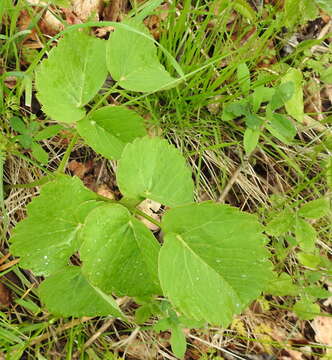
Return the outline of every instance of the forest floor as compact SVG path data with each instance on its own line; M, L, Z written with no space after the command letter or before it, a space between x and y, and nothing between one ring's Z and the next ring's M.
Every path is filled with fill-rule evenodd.
M110 317L78 318L59 318L47 312L39 301L37 290L41 278L19 267L19 260L9 252L9 240L13 227L26 216L26 205L39 194L40 187L20 185L32 183L48 172L56 170L69 144L71 133L65 129L49 139L33 140L34 128L40 130L54 124L53 119L46 118L35 95L33 76L41 50L56 44L49 41L67 26L92 21L120 21L142 9L152 6L144 21L154 38L175 58L185 74L189 74L181 91L176 88L139 97L128 90L108 95L107 102L115 105L128 103L144 118L150 135L162 136L182 151L192 169L197 201L212 200L229 204L247 212L256 213L263 224L268 225L269 247L275 272L279 275L274 284L244 312L236 317L228 328L212 327L196 330L185 330L188 345L185 360L232 359L288 359L297 360L332 359L332 281L331 212L304 220L314 235L311 239L297 232L296 225L288 221L290 214L296 214L302 206L314 200L332 202L332 6L330 1L280 0L191 0L148 1L122 0L103 1L67 0L1 0L0 7L0 125L2 133L11 144L0 156L4 192L1 197L0 290L0 359L175 359L170 347L170 332L153 332L154 319L135 327ZM287 77L295 83L295 95L278 111L290 121L281 124L276 131L262 130L253 151L247 151L253 139L243 141L249 119L240 108L247 100L259 98L258 88L276 89ZM113 198L119 196L114 174L117 162L104 159L79 140L72 152L67 167L67 173L79 177L87 187L103 196ZM33 141L40 145L37 150L23 143L18 130L10 120L14 117L21 119ZM159 203L147 202L144 210L159 220L162 210ZM106 40L113 31L112 27L93 27L90 33ZM137 306L132 300L121 299L124 312L133 315ZM267 101L258 101L255 115L266 118ZM249 81L240 82L241 70L249 72ZM171 69L168 59L159 54L165 67ZM314 241L313 247L304 247L302 241Z

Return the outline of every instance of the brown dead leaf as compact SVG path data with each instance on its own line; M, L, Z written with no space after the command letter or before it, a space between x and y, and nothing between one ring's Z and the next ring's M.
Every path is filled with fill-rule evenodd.
M305 99L304 109L305 113L311 113L311 117L319 121L323 120L322 109L322 104L320 90L321 92L321 86L318 79L314 78L311 78L307 83L307 84L304 89L305 91Z
M127 0L113 0L105 7L104 12L104 20L114 21L121 20L120 17L121 13L124 12L126 6Z
M125 353L138 360L155 359L157 358L157 351L156 347L150 347L145 343L139 340L136 341L131 343L126 347L125 352Z
M332 85L329 84L325 85L325 86L323 90L323 94L325 98L326 97L329 101L330 102L332 103ZM328 111L327 109L326 111Z
M68 165L68 169L73 173L73 175L77 176L81 179L83 179L86 174L93 169L93 162L92 160L88 160L88 161L83 163L75 160L71 160Z
M160 36L160 23L166 19L168 15L169 11L169 5L170 4L166 3L156 8L156 13L158 13L158 15L154 14L147 17L144 21L145 24L148 28L155 39L158 40Z
M303 353L300 352L295 350L288 349L284 351L287 352L287 355L281 357L280 359L283 360L290 360L288 359L295 360L304 360Z
M78 16L71 10L73 9L63 9L63 14L64 12L66 22L70 25L79 24L83 23L82 22Z
M53 36L64 29L64 25L61 22L53 13L54 12L50 10L46 10L46 11L39 22L39 27L42 33L49 36ZM31 20L31 16L27 11L23 10L20 15L19 22L19 26L21 30L26 28L30 26ZM42 47L42 45L38 38L38 36L35 30L33 30L24 41L31 40L37 41L40 46L38 47ZM33 6L41 5L46 6L47 4L46 2L39 0L27 0L28 3Z
M88 20L93 20L98 21L99 19L99 15L102 10L103 4L103 0L72 0L72 4L71 9L80 20L81 22L85 22Z
M138 207L138 208L148 215L154 219L158 221L160 221L160 214L156 213L161 209L161 204L152 200L148 199L145 199ZM155 231L159 229L159 227L151 222L144 218L139 216L141 220L150 230Z
M108 33L113 32L115 28L112 26L108 26L106 27L102 27L95 30L95 32L96 36L101 38L105 37Z
M98 186L96 191L97 193L98 194L112 200L116 199L115 198L114 192L106 185L108 184L102 184Z
M4 284L0 282L0 307L7 307L10 305L11 301L11 293L9 289Z
M313 330L314 328L315 334L315 340L320 343L328 346L332 346L332 317L318 316L311 323Z
M51 11L47 10L49 11L46 11L39 24L39 26L43 34L51 36L55 36L56 34L64 29L64 25L58 20L58 18L53 15Z
M5 78L4 81L5 87L6 85L9 89L13 89L16 85L17 81L17 78L14 76L9 76Z

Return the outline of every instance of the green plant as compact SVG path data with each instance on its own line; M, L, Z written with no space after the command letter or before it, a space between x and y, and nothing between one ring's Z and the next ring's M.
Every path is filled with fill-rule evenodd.
M41 130L40 129L40 124L36 121L31 121L27 126L19 117L15 116L10 119L10 124L13 130L14 130L20 134L16 136L11 140L18 141L21 146L25 149L31 149L33 157L40 162L47 165L48 159L48 155L47 153L38 142L43 140L48 139L54 136L62 129L62 125L57 125L49 126Z
M331 292L323 288L320 282L326 278L331 276L332 268L329 259L321 254L316 245L319 239L319 235L314 227L309 221L317 221L331 214L330 205L327 198L323 197L308 202L296 209L292 209L288 207L281 210L271 218L266 227L266 232L272 237L276 237L277 241L273 243L275 254L279 268L274 274L274 280L269 283L267 293L279 296L299 296L299 300L293 305L293 309L299 317L306 320L314 318L320 311L319 305L314 303L319 299L330 298ZM280 269L280 264L285 264L285 258L292 252L299 264L292 276ZM306 267L305 271L299 270L300 266Z
M56 173L41 180L41 194L28 205L26 218L15 227L11 240L11 253L21 257L20 265L45 278L39 288L40 298L50 312L61 316L112 315L128 321L111 294L134 297L141 306L137 313L138 320L142 321L152 315L160 315L161 319L156 326L157 331L172 329L172 349L181 358L186 350L182 327L200 327L208 323L228 326L234 314L239 313L264 290L272 275L269 253L265 247L267 239L262 233L263 229L254 215L244 213L230 206L211 202L194 203L194 189L191 173L179 151L162 139L147 137L143 119L134 111L122 106L101 106L109 94L121 87L131 91L152 92L179 84L179 79L173 78L159 62L153 40L141 24L131 20L117 26L108 42L93 38L72 28L42 62L36 72L37 95L47 116L61 123L75 125L76 132ZM96 151L107 158L118 160L116 179L123 198L119 201L109 200L85 188L79 179L62 174L71 151L79 135ZM136 208L146 197L166 206L161 224ZM142 216L159 226L163 233L163 239L158 239L135 216ZM109 72L117 83L102 96L98 94ZM26 127L16 130L26 136ZM180 74L177 64L172 62ZM91 108L86 115L86 107Z
M304 117L303 104L302 75L301 71L293 68L289 68L285 75L281 79L280 85L274 88L267 87L263 85L257 86L250 94L251 83L249 70L246 64L242 63L237 68L237 78L239 82L242 93L245 97L240 100L232 102L223 107L223 121L230 121L242 117L245 121L246 129L244 133L243 143L246 154L250 155L259 142L259 138L263 133L265 128L273 136L285 144L290 144L293 140L297 132L296 128L290 116L302 123ZM285 107L287 114L280 113L280 109ZM265 112L262 111L262 104L266 104L265 108Z

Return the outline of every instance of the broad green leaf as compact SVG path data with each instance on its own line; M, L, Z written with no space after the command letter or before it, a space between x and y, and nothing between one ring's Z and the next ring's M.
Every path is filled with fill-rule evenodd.
M47 164L48 160L48 154L42 147L42 146L35 142L32 142L31 147L33 157L41 163L43 164Z
M259 110L262 103L265 102L269 102L272 98L275 92L275 89L262 86L258 86L260 87L255 88L253 93L251 96L251 100L254 113L255 113Z
M144 138L137 139L132 143L126 145L118 165L117 176L117 182L121 192L125 197L135 199L143 199L148 198L169 206L175 206L193 202L193 183L190 170L186 165L185 160L177 149L160 138Z
M284 0L285 17L284 18L284 25L291 29L294 25L301 24L305 24L309 20L314 20L319 14L316 7L315 2L320 0ZM329 1L331 0L326 0Z
M23 135L19 135L14 138L16 140L18 140L22 147L26 149L30 149L33 142L32 136L24 134Z
M319 12L317 5L316 6L315 0L301 0L300 3L300 13L299 15L303 18L302 23L305 23L310 20L315 20L320 15ZM329 1L331 0L326 0Z
M169 317L167 318L163 318L159 320L155 325L154 323L153 329L157 332L165 331L171 328L172 324L172 322L170 318Z
M118 27L113 33L108 41L106 58L108 68L114 80L118 81L119 85L125 89L134 91L149 92L156 91L166 87L175 81L160 63L157 54L157 50L154 44L153 39L145 26L132 19L121 23L127 27Z
M311 297L317 299L324 299L328 298L332 296L332 293L321 286L317 286L313 285L304 288L304 292Z
M135 310L135 322L137 322L139 324L144 324L153 314L153 307L150 305L152 304L146 304L141 306Z
M292 211L288 209L285 209L277 214L267 225L265 229L265 230L269 235L274 236L279 236L284 234L292 230L292 229L295 224L295 217Z
M35 136L35 135L39 129L40 127L39 123L35 121L33 121L29 123L27 127L28 133L29 135L34 136Z
M321 79L324 83L331 84L332 84L332 67L330 64L330 66L322 71L321 75ZM332 8L332 5L331 6Z
M104 293L99 289L91 285L82 274L80 267L68 266L47 278L38 288L41 299L45 304L48 310L52 313L59 316L72 316L76 317L89 316L103 316L112 315L116 317L124 317L115 300L110 296Z
M307 203L300 208L298 212L299 215L304 217L309 218L317 219L327 215L329 213L330 209L329 201L327 199L323 198L319 198L319 199L314 200Z
M85 116L85 111L83 107L96 95L106 79L107 71L105 56L105 50L106 42L102 40L91 37L80 31L72 31L64 35L57 46L50 51L48 59L43 60L40 66L37 70L36 79L37 97L43 106L43 110L49 117L60 122L72 123L81 119Z
M331 16L332 16L332 4L330 0L314 0L317 5L318 6L328 14Z
M188 317L183 316L179 316L178 319L179 323L185 328L192 328L190 329L198 328L202 328L206 325L204 321L199 321L187 318Z
M80 243L78 236L81 227L88 212L94 207L101 203L97 201L97 195L85 188L79 179L66 176L58 176L55 180L48 183L42 187L41 194L32 201L27 207L27 218L18 223L14 229L11 239L12 244L10 250L15 255L21 257L20 266L32 270L38 275L44 275L46 276L68 264L70 256L78 250Z
M22 119L16 116L15 116L11 118L9 122L10 122L10 127L11 125L12 129L21 134L25 134L27 131L26 125L25 124Z
M234 114L235 117L246 115L249 115L249 109L248 102L245 100L240 100L229 104L226 107L226 111L230 113Z
M296 303L293 307L293 310L300 319L305 320L311 320L320 315L320 308L318 304L315 304L306 299L302 299Z
M315 254L302 252L298 252L297 255L297 257L300 263L305 266L311 268L317 268L318 266L321 262L321 258L320 256Z
M298 295L299 289L295 284L294 286L291 276L283 272L280 276L275 278L270 282L269 281L268 285L265 290L265 293L270 295L281 296L285 296L289 295L294 296Z
M291 120L285 115L277 113L273 113L272 118L270 121L270 123L266 125L266 127L272 135L279 139L281 141L287 144L290 144L294 138L297 132L297 131Z
M124 107L107 106L96 111L89 117L82 120L77 123L77 127L79 134L83 137L87 144L93 148L98 153L109 159L119 159L126 143L128 143L139 137L146 135L146 131L144 127L143 119L135 112Z
M132 216L126 208L118 204L110 204L94 209L87 217L81 235L83 243L80 249L80 257L83 262L82 271L90 282L107 293L113 292L118 295L141 296L161 293L158 277L158 261L159 245L151 232L142 223Z
M34 140L38 141L51 138L59 133L60 130L65 129L60 125L51 125L53 126L48 126L43 129L37 133L34 137Z
M272 110L274 110L278 109L284 105L287 101L291 99L295 91L295 84L292 82L288 81L281 84L277 87L269 105Z
M296 219L295 234L297 243L298 243L302 250L309 252L313 250L314 250L315 246L316 236L316 230L312 227L313 226L303 219L299 217Z
M242 63L237 66L237 80L243 93L243 94L247 95L249 94L250 86L250 74L248 66L247 67L246 63Z
M294 92L291 98L285 102L285 106L287 113L299 122L303 122L304 114L303 91L302 83L303 77L301 70L293 68L290 68L284 76L282 77L281 82L282 83L292 82L294 85Z
M258 130L254 130L250 128L248 128L245 130L243 142L246 155L249 155L256 147L257 146L260 135L260 131Z
M223 107L223 120L226 121L230 121L237 117L245 115L245 116L249 116L250 114L250 110L248 101L245 99L243 100L235 101L231 103L230 103Z
M263 122L262 118L254 114L250 114L250 113L246 115L245 120L247 128L249 128L255 131L260 130L258 129L262 126Z
M236 209L226 205L207 202L199 204L192 204L172 209L166 212L163 221L163 230L166 234L164 244L161 249L159 257L159 276L164 295L168 297L171 302L184 316L197 320L204 320L211 323L228 326L234 314L240 313L245 307L261 293L271 276L271 265L268 260L268 253L264 246L266 239L261 233L262 228L253 215L242 213Z
M186 351L187 345L186 338L183 331L182 327L176 324L174 324L171 329L171 335L170 342L172 350L175 356L181 359L183 359L184 356Z

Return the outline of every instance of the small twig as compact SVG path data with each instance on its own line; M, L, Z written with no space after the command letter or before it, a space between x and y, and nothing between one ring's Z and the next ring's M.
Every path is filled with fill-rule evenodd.
M7 254L3 256L0 260L0 265L4 263L11 255L11 253L7 253Z
M108 319L100 328L97 332L86 341L83 346L83 351L90 346L113 324L116 319L112 317L113 318Z
M103 159L101 165L96 181L97 186L98 185L100 184L100 180L102 175L102 173L105 167L106 159Z
M247 358L246 357L242 357L238 355L232 351L227 350L227 349L220 347L214 344L207 341L201 339L193 335L189 334L188 337L189 337L207 345L221 351L234 357L240 360L247 360Z
M235 171L232 175L226 186L223 191L219 197L217 201L221 203L224 203L227 196L232 187L237 180L241 172L247 165L249 161L249 157L251 154L249 156L245 157L241 164L240 165Z
M0 271L3 271L17 264L20 260L19 258L12 260L9 262L0 266Z

